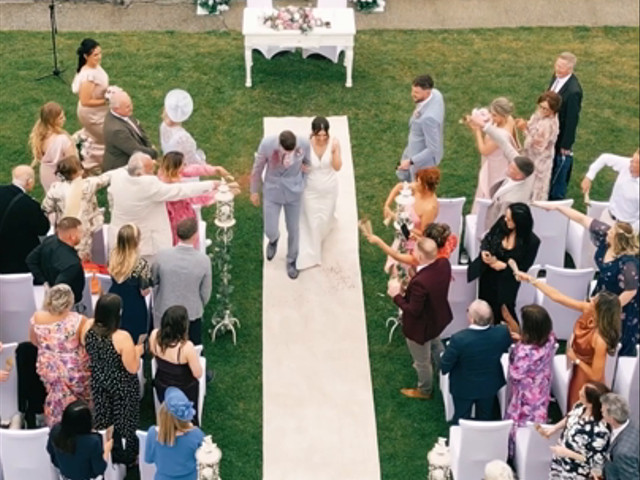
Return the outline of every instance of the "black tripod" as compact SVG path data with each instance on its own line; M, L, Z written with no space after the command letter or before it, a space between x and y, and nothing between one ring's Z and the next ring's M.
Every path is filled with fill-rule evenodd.
M50 14L50 19L51 39L52 43L53 55L54 67L51 73L40 77L36 78L37 81L42 80L46 78L53 77L57 77L62 81L66 83L64 79L61 75L64 70L60 70L58 66L57 49L56 38L57 32L56 9L55 0L50 0L49 8Z

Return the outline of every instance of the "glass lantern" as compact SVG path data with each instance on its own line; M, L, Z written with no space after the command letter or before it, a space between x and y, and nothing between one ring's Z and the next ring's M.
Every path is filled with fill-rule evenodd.
M446 438L439 437L437 442L428 454L429 472L428 480L449 480L451 477L451 461L449 449L446 444Z
M412 191L407 182L404 182L402 189L395 199L396 207L396 219L394 222L394 227L398 233L401 231L401 226L406 225L410 232L414 226L413 220L412 222L411 208L415 201Z
M234 215L234 196L225 180L222 179L215 195L216 207L216 216L214 222L218 227L226 229L232 227L236 222Z
M222 456L222 452L214 442L209 434L203 441L202 445L197 449L196 453L198 480L221 480L219 474L219 464Z

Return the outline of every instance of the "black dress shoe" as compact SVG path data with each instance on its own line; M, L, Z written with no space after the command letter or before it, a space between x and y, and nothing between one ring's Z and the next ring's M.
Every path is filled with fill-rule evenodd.
M298 273L299 273L294 262L287 264L287 272L288 276L292 279L296 279L298 277Z
M268 261L271 261L274 257L276 253L277 249L278 239L277 239L273 242L269 242L266 249L266 257Z

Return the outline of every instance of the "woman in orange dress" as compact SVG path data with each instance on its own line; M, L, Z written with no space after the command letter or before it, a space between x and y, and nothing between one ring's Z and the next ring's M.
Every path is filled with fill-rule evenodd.
M519 279L530 283L555 302L567 307L581 312L582 314L574 325L572 337L567 344L566 355L573 364L573 370L569 387L568 403L567 407L569 411L579 399L579 390L589 381L604 382L605 368L608 353L613 354L617 347L621 333L621 306L619 298L611 292L603 291L588 301L582 301L571 298L554 288L524 273L518 273Z

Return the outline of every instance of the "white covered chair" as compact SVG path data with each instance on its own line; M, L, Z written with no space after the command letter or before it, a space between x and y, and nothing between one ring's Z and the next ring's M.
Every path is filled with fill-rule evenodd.
M545 282L569 297L582 301L588 297L590 283L594 274L594 269L566 269L545 264L546 276ZM553 329L558 339L565 340L569 339L573 331L574 324L580 315L580 312L566 307L555 302L545 295L538 291L538 299L537 303L544 307L548 312L553 321Z
M573 372L573 366L567 359L565 353L560 355L555 355L552 364L552 380L551 391L557 402L563 416L565 416L567 412L568 393L569 385Z
M507 406L507 389L508 383L509 361L509 353L504 353L501 357L501 364L503 369L504 377L507 382L498 392L497 395L501 414L501 418L504 419Z
M0 420L4 423L11 421L12 417L19 411L18 404L18 392L17 369L15 362L15 353L18 343L3 344L2 350L0 353L0 369L9 371L9 378L4 382L0 383Z
M564 266L564 258L566 247L569 219L565 215L553 210L548 211L532 204L531 211L533 217L534 225L533 231L539 238L541 242L535 262L542 265L547 264L562 267ZM540 203L570 207L573 205L573 199L559 201L539 202Z
M445 416L445 419L447 422L451 421L454 415L454 408L453 399L450 390L449 375L439 372L439 387L443 400Z
M111 454L107 461L107 466L105 471L103 475L103 480L124 480L126 476L126 466L122 464L112 464ZM103 443L106 442L106 430L101 430L98 432L102 435Z
M206 392L206 358L200 355L200 363L202 370L202 374L199 379L198 402L198 420L200 425L202 425L202 416L204 405L204 400ZM157 367L157 362L154 356L151 361L152 378L155 378ZM156 394L155 388L153 388L153 394L155 410L157 412L159 411L160 403ZM196 352L200 354L202 346L196 347Z
M508 454L508 443L509 433L513 424L513 420L491 421L475 421L462 419L459 426L454 426L450 428L449 440L451 460L451 468L454 479L465 480L479 478L479 472L483 472L485 466L489 461L496 460L506 461Z
M591 241L589 232L581 225L571 220L568 227L567 244L567 251L571 256L574 262L576 268L594 268L595 264L594 259L595 247ZM587 216L592 218L599 219L602 214L609 206L609 202L592 201L587 209Z
M635 357L619 357L617 371L613 385L613 391L624 397L628 401L630 409L630 416L635 425L638 425L640 418L640 379L639 374L640 347L636 346L637 350Z
M605 383L608 387L612 388L615 381L617 371L619 356L619 352L622 346L619 342L614 353L610 355L608 352L605 367Z
M81 301L85 308L83 315L88 318L92 318L94 310L93 305L93 298L91 292L91 284L93 277L93 273L85 273L85 282L82 299Z
M534 480L547 479L549 476L552 454L550 446L557 444L561 431L559 430L552 435L549 439L544 438L535 429L533 422L527 422L527 426L519 427L516 432L515 443L515 453L514 457L517 475L519 480ZM548 428L551 425L541 425Z
M108 259L109 253L107 241L108 235L108 230L104 226L93 234L92 241L91 258L92 262L99 264L104 265L108 264Z
M472 302L477 298L477 279L467 283L467 265L454 265L452 268L452 279L450 285L448 296L448 300L454 317L450 323L440 335L441 338L447 338L461 330L465 329L469 324L467 313L467 309Z
M36 306L33 285L33 276L29 273L22 273L18 274L4 274L0 275L0 341L7 342L22 342L28 340L29 324L30 319L36 310Z
M292 52L296 49L292 47L283 47L276 45L268 45L270 46L256 48L264 55L265 58L270 59L277 54L283 52ZM247 8L257 8L269 11L273 10L273 4L272 0L247 0Z
M150 464L145 462L146 441L147 437L147 432L140 430L135 431L139 441L139 466L140 480L154 480L156 469L155 464Z
M521 308L526 305L537 303L537 289L532 285L526 282L521 282L516 299L515 310L518 315L520 315ZM527 273L533 278L537 278L541 267L537 264L530 267Z
M32 430L18 430L0 429L0 457L2 461L2 467L5 479L10 480L26 479L49 480L58 480L58 474L50 459L46 447L49 434L49 427Z
M465 217L465 231L464 246L470 261L473 261L479 254L479 249L480 243L486 231L485 226L487 210L491 204L491 200L487 199L477 199L476 202L478 206L477 214L467 214Z
M458 242L455 250L451 253L450 262L453 265L457 265L459 261L462 230L463 217L462 216L463 209L466 198L464 197L460 197L456 198L438 198L438 214L435 221L439 223L444 223L449 225L451 232L457 236Z
M320 46L315 48L304 48L302 51L302 56L306 59L309 55L316 54L324 56L334 63L338 62L340 54L345 48L334 46ZM334 9L343 8L347 8L347 0L317 0L317 8L330 8Z
M110 288L112 284L112 280L110 275L104 274L95 274L98 279L100 283L101 289L102 294L108 293Z

